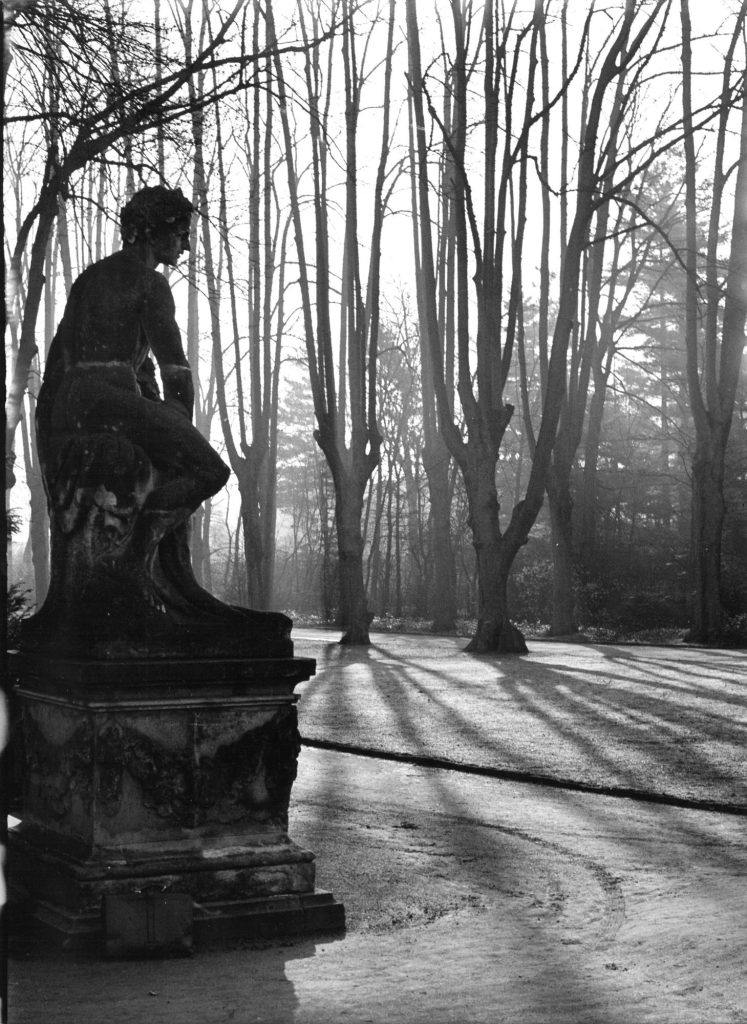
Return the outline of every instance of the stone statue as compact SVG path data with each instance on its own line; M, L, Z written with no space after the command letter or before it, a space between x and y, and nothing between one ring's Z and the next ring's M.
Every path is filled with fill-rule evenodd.
M158 265L174 266L188 246L193 206L180 191L157 186L139 190L120 212L123 249L87 268L73 284L59 328L51 344L37 406L38 445L52 524L51 588L42 610L28 620L22 638L23 650L91 657L283 657L292 654L290 620L280 614L257 612L225 605L199 586L192 571L188 542L188 522L193 512L226 484L230 471L192 423L194 395L192 375L182 345L170 288ZM160 395L151 354L158 364L164 397Z

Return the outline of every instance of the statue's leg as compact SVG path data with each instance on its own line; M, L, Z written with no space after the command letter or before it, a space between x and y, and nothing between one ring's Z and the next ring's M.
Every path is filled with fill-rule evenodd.
M194 576L188 540L188 526L186 522L180 524L161 539L154 562L154 576L167 603L177 611L197 610L215 615L225 615L230 611L229 607L201 587Z
M145 504L146 509L164 512L180 509L188 509L184 521L208 498L217 493L228 481L230 471L208 442L184 415L165 405L142 400L140 411L144 415L136 430L129 435L132 441L141 446L158 470L162 471L164 479L149 495Z
M66 406L67 428L86 433L105 432L120 433L144 451L158 472L159 481L146 497L143 508L169 521L169 528L187 519L202 502L219 491L227 482L230 472L218 455L185 415L164 403L144 399L135 391L113 386L98 378L91 377L78 379L69 390Z
M253 631L285 643L290 634L290 622L285 616L233 607L220 601L200 586L193 575L187 535L188 519L202 501L216 493L227 481L230 472L219 456L185 416L166 404L141 398L137 392L111 386L103 382L86 380L81 387L72 389L67 407L67 427L86 433L110 433L124 437L144 452L153 469L150 488L141 500L127 549L136 552L141 568L139 585L146 600L175 623L225 624L242 636Z
M189 548L187 523L183 523L163 537L159 544L153 566L153 575L166 606L177 614L195 613L220 619L234 621L239 629L250 627L260 628L269 636L280 638L289 636L290 620L278 613L258 611L224 603L199 585L194 576Z

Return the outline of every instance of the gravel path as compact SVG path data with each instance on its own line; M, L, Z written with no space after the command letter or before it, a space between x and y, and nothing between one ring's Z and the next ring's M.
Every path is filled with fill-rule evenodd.
M13 1024L222 1024L226 1022L281 1024L568 1024L745 1024L747 980L747 839L742 818L553 790L307 749L296 786L291 832L317 853L320 886L332 889L346 906L349 928L345 937L196 955L191 961L68 963L39 952L11 962Z

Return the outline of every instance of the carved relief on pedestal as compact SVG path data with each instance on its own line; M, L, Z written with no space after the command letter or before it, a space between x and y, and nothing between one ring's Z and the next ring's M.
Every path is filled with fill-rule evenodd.
M295 708L287 708L262 725L249 730L238 739L222 745L211 755L203 754L193 745L175 751L132 727L114 723L106 723L98 734L96 760L98 771L97 797L102 813L113 818L121 811L127 775L138 786L143 806L171 824L185 828L195 828L210 822L232 823L246 820L286 828L287 808L300 748Z
M93 730L89 718L82 719L69 737L60 742L49 739L32 714L27 712L23 717L23 739L26 756L25 764L27 776L26 785L33 788L30 803L35 810L45 810L52 819L60 821L71 815L74 795L79 799L86 813L91 812L93 770L92 743Z

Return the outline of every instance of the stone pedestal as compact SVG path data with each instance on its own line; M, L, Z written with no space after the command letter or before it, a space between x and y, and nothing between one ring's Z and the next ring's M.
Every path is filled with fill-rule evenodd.
M343 929L344 909L330 894L316 891L314 855L295 844L288 835L288 806L300 745L293 687L313 675L314 660L294 658L89 661L84 659L51 660L26 654L11 658L22 725L24 774L23 821L9 836L9 876L28 893L27 911L36 926L66 946L108 944L110 953L127 947L106 922L131 905L135 917L151 923L158 911L168 934L171 907L184 935L164 939L163 949L187 951L191 945L220 944L281 934ZM135 953L160 950L149 923L147 942L129 941Z

